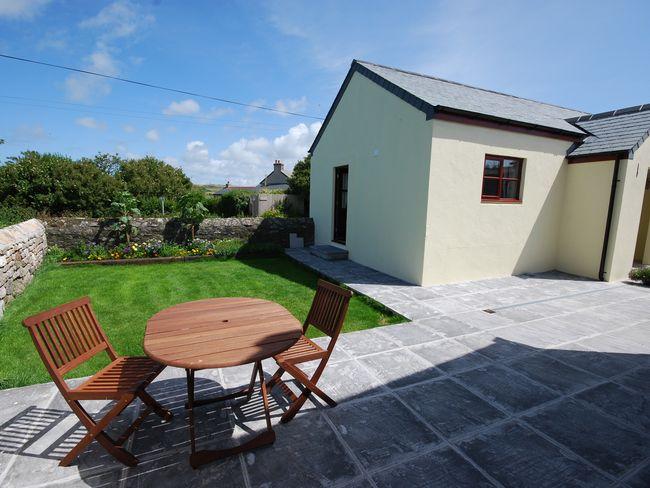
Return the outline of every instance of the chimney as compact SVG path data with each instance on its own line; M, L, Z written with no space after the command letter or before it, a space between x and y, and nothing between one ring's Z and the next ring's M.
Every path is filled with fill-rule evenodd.
M274 172L282 172L284 168L284 166L281 160L275 160L274 163Z

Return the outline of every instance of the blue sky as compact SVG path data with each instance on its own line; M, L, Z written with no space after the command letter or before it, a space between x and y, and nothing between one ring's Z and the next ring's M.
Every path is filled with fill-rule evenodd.
M597 112L650 102L650 65L647 48L650 44L650 2L644 1L420 1L262 2L166 1L0 0L0 52L230 99L324 117L354 57L591 112ZM319 120L271 113L0 59L0 135L7 143L0 146L0 162L27 149L63 153L74 157L91 156L100 151L133 157L151 154L183 168L196 183L254 184L271 170L273 159L283 159L289 168L306 152L319 127Z

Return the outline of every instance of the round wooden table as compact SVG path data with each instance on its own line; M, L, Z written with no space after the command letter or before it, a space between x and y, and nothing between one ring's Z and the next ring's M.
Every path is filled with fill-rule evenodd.
M251 298L215 298L182 303L160 311L148 320L144 340L144 350L149 357L163 364L186 369L187 378L190 439L191 443L190 465L195 468L203 464L274 442L275 436L271 423L267 393L261 361L285 351L297 342L302 332L302 324L279 304L266 300ZM267 429L256 437L236 447L218 450L196 450L193 407L244 396L249 400L253 392L255 380L258 373L265 413ZM250 384L245 388L227 395L199 400L194 400L194 376L196 370L234 366L254 363Z

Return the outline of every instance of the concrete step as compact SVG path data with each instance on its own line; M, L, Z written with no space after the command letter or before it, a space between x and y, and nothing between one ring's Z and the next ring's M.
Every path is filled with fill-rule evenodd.
M310 247L310 253L320 258L331 261L342 260L348 259L348 251L340 248L329 245L318 245Z

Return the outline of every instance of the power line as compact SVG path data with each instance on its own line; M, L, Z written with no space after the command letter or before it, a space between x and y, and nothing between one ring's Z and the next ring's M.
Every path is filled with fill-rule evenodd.
M52 109L86 114L115 116L128 118L153 120L167 122L223 127L269 129L282 129L283 125L255 121L226 119L214 119L208 116L179 115L164 115L154 112L96 105L90 106L76 103L17 96L0 95L0 103ZM66 105L71 107L62 107L56 105ZM26 103L25 101L32 102L38 103Z
M49 67L64 70L105 78L145 87L183 94L200 98L208 99L220 102L283 114L296 116L320 120L323 120L323 117L308 115L254 104L250 104L233 100L182 90L149 83L132 80L124 78L71 67L26 58L18 57L0 53L0 57L7 59Z

